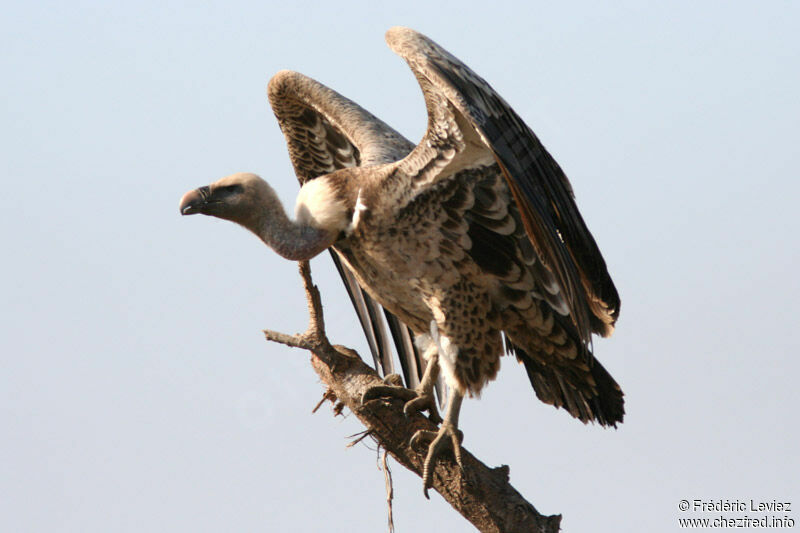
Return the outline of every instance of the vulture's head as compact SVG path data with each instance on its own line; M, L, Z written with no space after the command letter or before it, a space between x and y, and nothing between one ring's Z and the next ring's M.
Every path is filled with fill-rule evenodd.
M305 260L313 257L331 245L348 223L346 206L335 197L331 197L331 188L322 177L311 181L302 188L298 197L298 221L290 221L275 191L261 177L248 173L239 173L225 177L210 185L201 187L188 192L181 198L179 209L182 215L203 214L231 221L241 225L253 232L280 255L290 260Z
M179 207L181 215L203 214L235 222L253 230L258 224L258 215L264 211L265 205L270 203L276 199L275 193L265 181L253 173L238 173L223 178L209 185L197 188L188 192L181 198Z

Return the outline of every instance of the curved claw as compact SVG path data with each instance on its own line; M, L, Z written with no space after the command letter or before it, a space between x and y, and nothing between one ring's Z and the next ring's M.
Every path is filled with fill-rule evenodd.
M382 398L393 397L399 398L408 401L417 397L417 393L413 390L402 387L390 385L377 385L367 389L363 394L361 401L362 405L369 401Z
M403 387L403 380L402 376L396 373L392 373L387 375L383 378L383 383L386 385L390 385L394 386Z
M420 394L416 397L406 402L404 406L404 415L409 416L415 412L429 411L429 420L438 425L443 421L439 414L434 397L430 394Z
M428 489L432 487L432 480L434 464L434 460L444 451L449 449L453 454L456 462L463 473L463 466L461 452L461 443L463 440L463 433L453 425L446 422L444 422L438 432L422 430L417 431L412 438L410 443L412 447L418 448L425 442L429 442L427 454L423 466L423 493L429 500Z
M429 411L429 418L433 423L438 424L442 422L442 418L439 414L432 391L426 391L422 388L410 389L400 386L386 384L369 387L363 394L361 400L362 405L372 400L383 398L399 398L405 402L403 410L406 416L410 416L416 412ZM390 383L394 382L394 373L385 377L383 383Z

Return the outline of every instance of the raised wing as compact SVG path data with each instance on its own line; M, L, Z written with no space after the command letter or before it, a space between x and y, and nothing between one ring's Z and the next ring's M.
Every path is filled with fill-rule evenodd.
M407 61L422 88L429 116L428 129L422 141L398 166L403 172L414 177L419 187L426 187L438 179L449 177L464 169L496 163L508 183L528 235L539 260L555 279L569 309L569 314L581 340L588 347L592 331L606 336L611 333L619 313L620 301L601 254L574 201L574 195L567 177L530 129L500 96L480 77L460 61L426 37L408 28L395 27L387 32L386 39L391 49Z
M415 146L393 129L355 103L316 81L296 72L282 70L272 78L268 87L268 97L281 129L285 136L290 157L300 183L345 167L362 166L390 163L405 157ZM414 387L419 383L425 364L412 341L412 336L407 327L364 292L353 275L341 261L335 252L331 250L331 256L341 276L365 334L378 372L384 375L394 372L390 336L393 338L407 387ZM384 315L389 326L388 331L381 315Z

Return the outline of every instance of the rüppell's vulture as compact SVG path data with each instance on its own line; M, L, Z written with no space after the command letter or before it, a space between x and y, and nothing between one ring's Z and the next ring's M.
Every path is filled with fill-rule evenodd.
M272 188L255 174L239 173L187 193L180 202L181 214L202 213L235 222L252 231L280 255L291 260L307 260L329 249L356 308L379 371L393 371L389 335L393 337L408 388L385 385L368 390L363 401L389 396L405 398L407 411L426 410L438 421L433 387L443 379L447 386L446 412L438 432L417 432L414 441L429 444L423 475L425 493L431 485L432 461L449 447L460 464L459 412L464 395L477 395L497 373L503 352L512 352L524 366L539 400L564 409L579 420L614 426L623 420L624 406L622 389L591 353L591 334L611 335L619 314L620 300L602 256L577 207L568 178L528 126L482 78L434 42L411 29L396 27L386 33L387 44L409 64L422 89L428 114L428 128L416 147L360 106L319 83L296 72L281 71L269 82L268 97L287 141L295 172L301 184L293 220L288 216ZM381 313L388 318L389 334L384 327Z

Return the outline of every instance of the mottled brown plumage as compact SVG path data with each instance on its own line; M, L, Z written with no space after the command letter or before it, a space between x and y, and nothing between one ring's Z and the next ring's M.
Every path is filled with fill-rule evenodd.
M222 216L246 226L281 254L318 253L320 246L330 245L377 360L376 365L386 372L393 364L387 355L389 339L380 319L380 305L386 310L408 385L416 386L416 397L406 407L429 409L434 416L433 385L440 370L450 389L448 411L439 434L420 435L420 440L432 440L426 462L425 487L430 485L430 463L443 447L450 445L459 458L458 414L464 394L478 394L499 368L503 351L513 352L524 365L537 396L585 422L596 419L602 425L621 423L624 414L622 390L590 352L591 334L610 335L619 313L620 300L592 234L588 231L574 201L571 185L558 165L520 118L479 75L417 31L394 27L387 34L388 45L408 62L421 86L429 115L428 130L416 148L393 130L354 103L309 78L289 71L278 73L269 84L269 98L289 147L292 163L303 187L298 197L297 222L288 223L284 212L273 214L277 200L268 186L252 201L265 207L255 223L241 222L254 217ZM214 203L216 193L240 179L250 184L254 177L227 178L181 203L192 212L203 212L202 202ZM392 387L382 387L365 396L366 400L392 393ZM225 195L218 202L229 204L239 200ZM407 328L412 329L418 347L413 346Z

